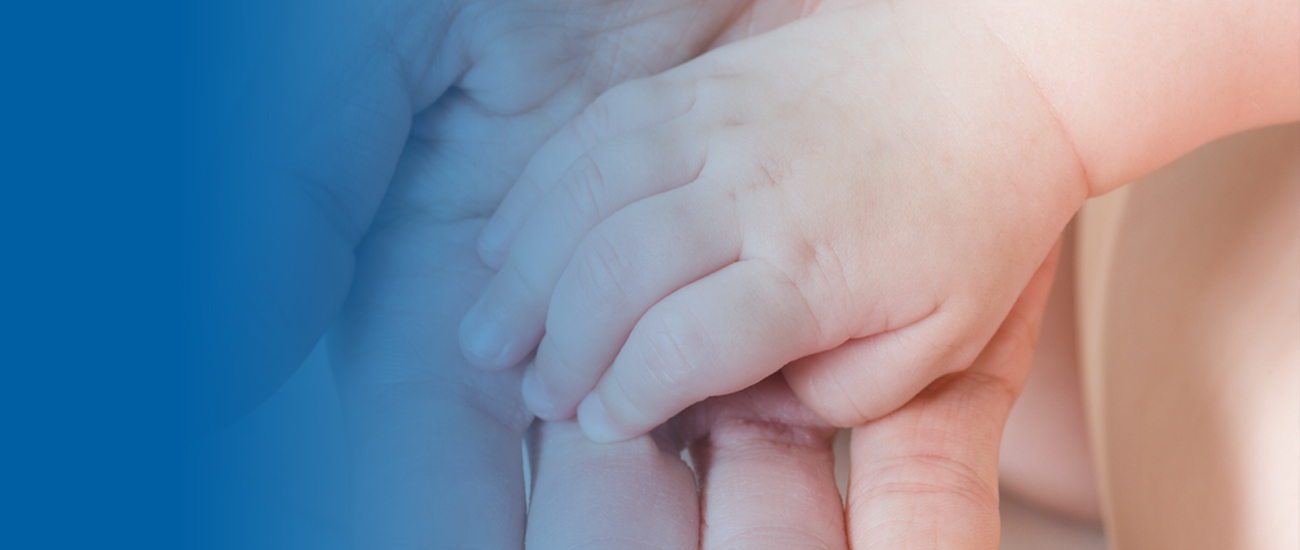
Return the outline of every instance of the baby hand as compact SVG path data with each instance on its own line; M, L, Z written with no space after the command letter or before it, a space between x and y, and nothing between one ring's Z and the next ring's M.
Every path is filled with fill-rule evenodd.
M589 437L610 442L644 433L693 403L750 386L793 362L785 375L805 403L833 424L854 426L892 411L940 376L966 368L990 338L1088 190L1078 158L1043 97L1000 41L961 6L873 3L804 19L770 33L716 50L674 70L612 89L539 151L480 237L480 256L502 269L461 324L462 348L478 366L504 368L518 363L540 342L524 380L525 399L546 420L577 415Z

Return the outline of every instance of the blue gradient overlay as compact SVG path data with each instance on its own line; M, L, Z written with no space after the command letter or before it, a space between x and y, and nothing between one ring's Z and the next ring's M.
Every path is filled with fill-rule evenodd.
M696 29L693 8L670 12L655 43L676 55L617 74L593 69L592 59L616 58L607 41L566 42L621 29L625 1L232 0L8 6L0 20L6 87L3 224L6 245L5 346L6 510L0 548L522 548L525 518L525 471L521 443L532 420L520 400L520 369L492 372L473 368L461 357L455 327L492 275L475 252L474 240L493 209L542 142L610 86L682 63L714 36ZM671 33L692 30L698 35L685 42Z
M188 130L194 108L187 56L187 5L173 2L69 3L7 3L0 14L0 65L3 69L2 114L0 232L4 253L0 366L7 377L0 395L0 430L4 435L0 548L172 548L180 541L184 379L195 350L187 303L192 297L190 251L195 230L188 158L194 153Z
M286 548L521 547L524 499L520 442L527 421L517 407L464 403L482 388L464 378L479 375L461 361L452 330L439 326L457 319L487 273L466 249L487 207L434 219L408 213L390 197L399 183L437 194L477 184L451 167L436 167L417 177L399 175L399 157L416 153L435 160L449 157L425 142L407 143L413 117L450 92L453 70L417 86L407 65L414 50L433 58L451 55L442 48L455 4L448 2L281 1L224 3L201 7L196 99L197 250L196 355L187 414L196 435L186 444L186 545L198 548ZM492 396L518 395L517 375L495 374ZM477 123L439 124L437 131L457 136L475 134ZM398 53L389 40L412 40L415 48ZM469 282L439 274L478 270ZM427 224L435 228L404 233L406 224ZM495 419L513 414L508 427ZM402 19L386 10L409 10Z
M584 10L543 2L233 0L8 6L0 22L6 73L5 146L6 342L6 510L3 548L522 548L525 517L524 434L531 421L519 397L519 369L491 373L468 366L456 342L456 325L491 275L472 245L483 223L538 145L614 82L579 70L598 49L571 48L563 39L621 12L616 1L592 1Z

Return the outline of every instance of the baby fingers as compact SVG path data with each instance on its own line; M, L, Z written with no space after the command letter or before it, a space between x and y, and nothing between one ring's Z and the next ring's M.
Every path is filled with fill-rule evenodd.
M499 269L504 263L514 241L533 211L571 166L589 150L620 136L669 121L688 111L694 101L694 87L687 85L692 77L687 67L680 67L655 77L631 81L611 89L591 104L577 117L548 139L527 164L520 178L511 188L479 236L478 251L482 260L491 267Z
M679 290L656 304L641 318L611 366L592 393L583 400L578 410L578 418L587 435L597 441L619 441L645 433L690 405L709 397L732 393L760 381L793 359L824 349L828 344L814 313L799 288L778 269L763 260L745 260L730 265Z
M742 242L728 201L722 200L716 189L694 184L634 203L602 223L584 239L555 287L546 320L546 335L538 348L535 363L525 376L524 396L529 408L544 419L567 419L575 413L579 401L594 388L600 376L610 365L640 318L665 296L737 260Z
M556 284L582 239L604 219L633 202L687 184L700 173L704 157L703 143L685 138L690 133L682 123L675 122L613 140L580 157L564 174L530 217L514 241L505 264L460 325L461 348L472 364L484 368L508 369L518 363L536 346L544 331L547 307Z

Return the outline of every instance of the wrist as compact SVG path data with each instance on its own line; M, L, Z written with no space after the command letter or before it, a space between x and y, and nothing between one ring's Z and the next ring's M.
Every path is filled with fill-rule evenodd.
M1136 2L1129 0L1068 0L1046 3L1024 0L976 0L975 5L987 27L1023 65L1058 118L1077 151L1088 177L1090 197L1103 194L1155 169L1209 141L1242 130L1300 119L1300 64L1295 63L1294 41L1300 33L1300 15L1288 1L1250 0L1228 4L1221 0L1196 0L1176 3Z
M825 35L827 58L848 42L856 52L853 65L864 69L860 84L847 73L836 84L851 89L861 111L873 115L861 123L880 133L907 166L924 166L921 171L902 180L935 183L935 199L961 205L962 225L989 233L989 239L1013 243L1021 260L1037 265L1062 229L1088 196L1087 177L1071 139L1041 92L1020 63L981 22L969 3L943 0L913 2L868 3L844 13L830 14L841 28L828 25L819 30Z

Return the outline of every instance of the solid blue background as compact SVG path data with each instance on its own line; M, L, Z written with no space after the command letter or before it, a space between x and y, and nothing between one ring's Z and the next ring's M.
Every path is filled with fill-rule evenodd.
M182 537L182 451L189 435L183 412L185 367L192 363L192 237L196 229L192 163L199 98L194 85L205 69L194 61L196 21L188 3L154 2L15 2L0 11L1 114L0 180L3 190L0 225L4 261L0 360L5 376L0 404L4 441L0 548L177 548Z

